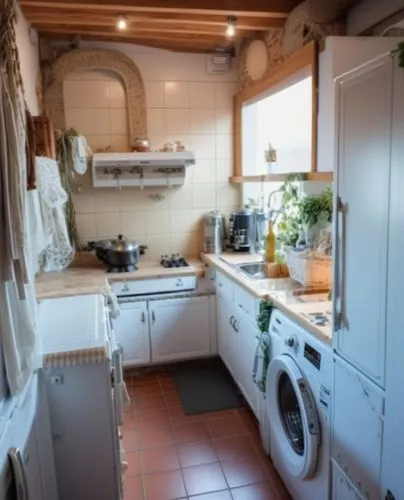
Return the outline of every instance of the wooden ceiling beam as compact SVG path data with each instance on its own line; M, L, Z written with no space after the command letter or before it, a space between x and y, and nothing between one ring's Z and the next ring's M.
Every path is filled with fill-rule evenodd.
M220 14L226 16L231 15L255 17L261 17L286 18L288 13L297 5L300 3L300 0L202 0L203 7L199 6L195 9L195 1L191 0L138 0L135 6L133 0L20 0L19 4L23 7L28 7L60 9L73 9L77 11L81 9L111 12L147 12L170 13L201 14Z
M109 33L116 33L122 35L127 34L129 37L131 34L142 33L158 34L163 33L173 35L189 34L197 36L215 36L224 38L224 28L215 28L207 29L199 26L185 25L181 25L177 26L173 25L156 25L138 24L130 26L124 32L118 32L115 27L110 23L104 25L90 21L79 23L78 22L72 23L67 22L63 19L56 22L50 23L46 21L40 21L30 20L32 27L40 31L46 30L57 31L59 26L63 29L68 29L74 32L78 32L87 31L88 27L95 31L105 31ZM243 38L252 34L248 31L239 30L237 34L236 38Z
M132 31L126 30L124 34L113 29L109 30L104 29L100 31L98 31L92 27L80 27L77 29L73 27L61 27L51 28L47 26L37 26L36 28L40 34L45 32L50 33L54 33L67 34L73 36L89 35L107 37L113 40L124 37L133 40L140 40L146 38L152 38L156 40L179 41L183 41L192 43L196 43L200 42L220 45L229 45L228 40L222 35L215 35L211 34L207 35L201 35L197 33L180 33L176 34L174 39L173 34L161 32L159 33L154 32L150 33L146 32L139 33L135 30Z
M200 53L208 53L212 51L212 43L200 42L194 40L189 42L185 41L178 41L175 39L161 39L157 40L153 37L152 39L144 38L137 38L122 36L118 36L112 41L116 42L129 43L146 46L179 52ZM45 39L69 41L73 39L74 35L63 33L41 32L40 37ZM80 39L88 41L104 41L111 42L111 37L98 35L84 34L80 36Z
M129 25L140 26L146 24L163 29L167 28L180 29L181 26L197 29L222 30L226 27L226 19L215 16L210 16L215 19L206 19L205 16L189 16L180 19L168 17L149 17L147 16L131 15L126 15ZM31 24L59 24L62 22L66 24L112 26L115 21L115 17L110 14L101 15L90 12L79 14L74 14L68 11L62 13L56 12L44 12L33 10L24 10L25 16ZM237 23L237 29L243 31L264 31L270 28L282 28L284 24L284 20L279 18L269 19L240 18Z

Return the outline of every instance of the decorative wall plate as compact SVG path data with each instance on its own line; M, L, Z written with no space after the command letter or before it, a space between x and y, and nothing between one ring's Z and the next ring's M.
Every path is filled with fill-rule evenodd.
M246 53L246 57L245 62L248 75L251 79L253 81L259 80L265 73L267 69L268 65L268 49L264 41L259 39L253 39L247 48Z

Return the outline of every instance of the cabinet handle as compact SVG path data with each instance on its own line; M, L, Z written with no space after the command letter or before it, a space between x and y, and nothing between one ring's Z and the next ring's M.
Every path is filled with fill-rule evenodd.
M146 320L146 318L144 310L141 314L141 320L144 324Z
M235 319L233 315L231 315L229 319L229 323L234 329L233 323L234 319Z
M239 331L239 321L236 319L235 319L233 327L234 330L237 334Z
M153 310L151 314L152 318L152 322L155 323L156 318L155 313Z
M223 288L223 284L220 282L218 282L218 286L221 288Z
M348 328L348 322L346 317L345 304L346 299L345 294L346 255L346 219L348 206L347 203L343 203L342 199L339 196L337 200L338 224L338 232L341 231L340 244L340 255L338 255L337 264L337 282L336 312L336 329L338 330L342 328Z
M8 451L8 455L11 465L15 482L16 488L17 500L29 500L29 493L27 480L25 471L23 458L21 452L18 448L12 448Z

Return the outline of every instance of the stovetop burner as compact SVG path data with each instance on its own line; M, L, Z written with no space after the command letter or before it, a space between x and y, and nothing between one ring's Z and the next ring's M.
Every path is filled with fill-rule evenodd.
M128 266L123 266L109 267L106 272L109 273L119 273L132 272L137 270L138 268L134 265L126 265Z
M189 265L185 258L183 257L179 254L172 254L170 258L168 255L162 255L161 258L160 264L165 268L170 268L189 267Z
M316 326L329 326L331 323L331 313L330 311L327 311L323 312L303 313L302 315L308 319L310 323Z

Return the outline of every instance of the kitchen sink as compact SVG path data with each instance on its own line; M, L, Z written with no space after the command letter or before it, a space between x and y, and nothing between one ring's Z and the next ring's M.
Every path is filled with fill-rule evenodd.
M236 267L245 274L251 279L258 280L263 279L267 279L266 270L267 266L265 262L257 262L259 263L254 263L238 264Z

